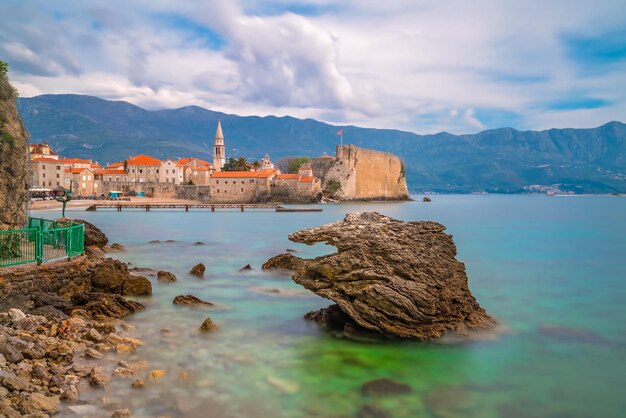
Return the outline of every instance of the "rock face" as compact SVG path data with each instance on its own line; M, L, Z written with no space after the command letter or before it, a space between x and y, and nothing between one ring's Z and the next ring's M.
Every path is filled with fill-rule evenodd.
M28 158L28 133L25 128L15 106L16 92L10 84L6 75L0 71L0 210L0 230L22 228L27 220L27 210L29 199L28 190L30 186L30 166Z
M299 231L289 236L291 241L312 245L320 241L335 246L339 252L313 259L301 259L289 254L283 254L270 259L263 267L293 269L293 280L319 295L334 301L345 314L359 327L393 338L413 338L423 340L437 338L449 332L455 332L462 335L471 330L491 328L495 323L470 293L464 264L456 260L456 248L451 236L444 233L445 226L434 222L403 222L375 213L349 213L342 222ZM351 328L351 322L336 314L325 313L318 316Z

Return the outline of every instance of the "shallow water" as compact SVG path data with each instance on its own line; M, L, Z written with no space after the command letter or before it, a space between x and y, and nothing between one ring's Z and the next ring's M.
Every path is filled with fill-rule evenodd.
M394 417L622 417L626 408L626 307L626 288L622 263L626 257L626 198L612 197L486 196L433 196L433 202L324 205L322 213L226 212L90 212L74 211L70 214L96 223L113 241L124 244L129 252L113 255L134 265L169 271L179 277L176 284L160 284L152 276L154 296L140 300L149 308L127 319L137 328L132 334L147 343L126 361L148 360L150 364L138 377L155 368L165 369L166 376L160 383L148 383L144 390L132 390L128 380L114 380L105 392L82 392L87 399L104 398L111 404L132 408L137 418L164 415L187 417L355 417L364 405L376 405ZM471 290L483 307L507 329L495 339L459 344L418 343L366 344L334 339L301 318L305 312L327 306L329 302L299 289L288 277L260 272L261 263L288 248L298 249L298 256L311 257L334 251L332 247L317 245L310 247L289 242L286 235L296 230L342 219L346 212L371 210L405 220L434 220L444 223L457 242L458 258L466 264ZM384 376L413 386L411 394L370 398L360 393L361 384ZM189 293L223 306L218 310L173 306L173 296ZM209 335L200 335L197 329L208 315L220 328ZM207 265L205 279L197 279L186 273L198 261ZM292 288L289 296L260 293L259 288ZM249 262L256 270L243 274L237 270ZM147 244L154 239L175 239L175 243ZM57 213L46 212L37 214L50 217ZM206 242L205 246L193 246L196 241Z

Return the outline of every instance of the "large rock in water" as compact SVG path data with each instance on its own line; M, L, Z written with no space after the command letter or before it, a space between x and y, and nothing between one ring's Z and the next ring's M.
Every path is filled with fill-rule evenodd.
M339 252L313 259L302 259L289 254L281 254L269 260L263 268L288 268L293 270L293 280L319 295L331 300L360 327L394 338L413 338L423 340L437 338L449 332L464 334L469 330L485 329L494 326L495 322L476 301L469 289L464 264L456 260L456 248L451 236L444 233L445 227L437 222L404 222L375 213L349 213L343 221L299 231L289 236L290 240L311 245L320 242L335 246ZM325 314L318 317L329 317Z
M15 103L17 93L10 84L6 75L0 72L0 230L11 229L21 229L27 221L27 206L29 201L30 171L30 165L28 157L28 134L18 113Z

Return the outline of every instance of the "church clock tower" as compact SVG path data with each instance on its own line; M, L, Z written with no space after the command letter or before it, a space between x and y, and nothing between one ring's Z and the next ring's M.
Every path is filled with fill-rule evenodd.
M215 135L214 146L213 169L216 171L222 171L223 167L225 163L225 154L224 139L220 121L218 120L217 130Z

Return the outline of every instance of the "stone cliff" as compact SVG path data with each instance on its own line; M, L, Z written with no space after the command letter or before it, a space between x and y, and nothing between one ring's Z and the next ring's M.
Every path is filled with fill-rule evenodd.
M313 174L322 180L322 188L328 196L340 200L367 200L371 201L380 200L405 200L409 198L406 180L404 165L400 158L394 154L357 147L353 145L337 146L336 158L317 158L312 161Z
M10 85L7 76L0 66L0 230L21 228L27 222L27 210L29 199L28 191L30 183L30 168L28 158L28 134L17 111L15 102L17 94L14 88Z
M293 271L293 280L318 295L336 302L338 306L308 314L307 318L316 320L329 328L341 328L346 336L365 330L393 338L411 338L423 340L441 337L449 332L464 335L469 331L490 328L496 324L470 293L464 264L456 260L456 248L451 236L444 233L446 227L435 222L403 222L375 213L350 213L341 222L299 231L289 236L291 241L312 245L318 242L324 242L337 248L338 252L313 259L302 259L289 254L283 254L272 258L264 265L264 269L281 268Z

